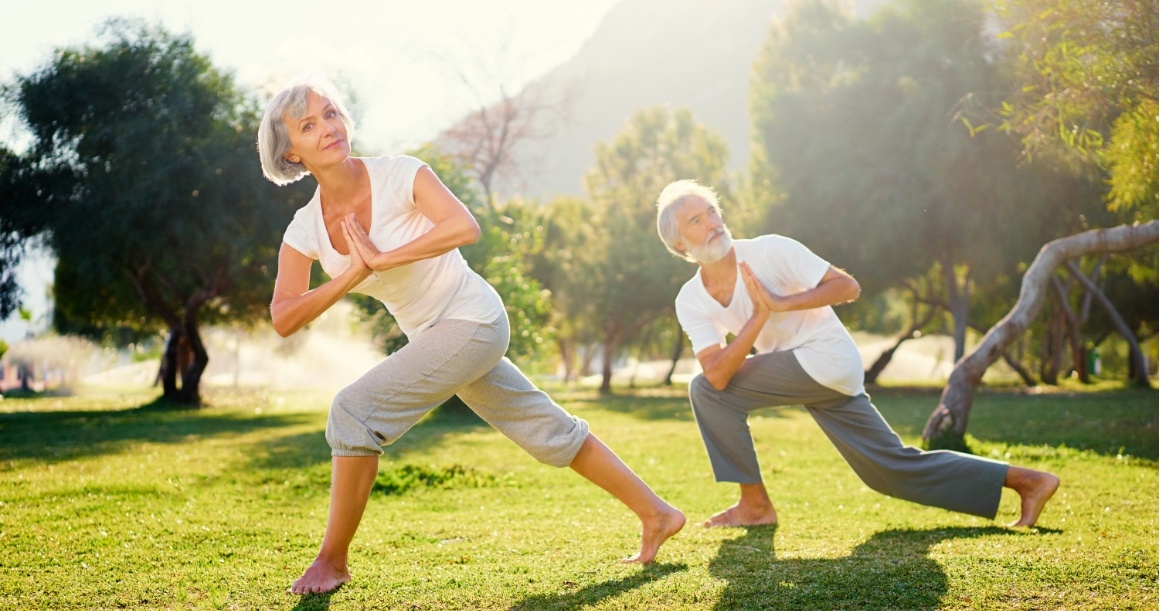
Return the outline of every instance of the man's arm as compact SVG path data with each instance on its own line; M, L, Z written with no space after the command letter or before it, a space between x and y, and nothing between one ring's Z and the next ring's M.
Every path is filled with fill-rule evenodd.
M774 294L758 281L746 263L741 262L742 274L752 279L760 290L756 291L771 312L780 312L812 309L852 302L860 296L860 286L854 278L843 270L830 266L816 287L802 292L783 296Z
M724 347L711 346L696 354L706 379L716 389L723 390L748 356L760 332L771 313L778 312L810 309L851 302L860 296L860 287L856 280L847 273L831 266L816 287L793 295L779 296L772 293L757 279L746 262L741 262L739 266L747 291L754 306L754 313L733 340Z

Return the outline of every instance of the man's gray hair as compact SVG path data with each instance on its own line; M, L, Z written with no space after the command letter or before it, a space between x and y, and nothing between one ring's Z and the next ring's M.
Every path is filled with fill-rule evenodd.
M678 250L675 245L681 238L676 216L676 212L692 198L700 199L712 206L720 216L721 211L717 195L713 189L700 184L694 180L685 179L672 182L661 191L657 201L657 226L658 232L667 249L676 256L690 262L697 262L688 253Z
M297 162L292 162L285 157L290 148L290 140L284 117L288 115L292 119L300 118L305 114L307 93L312 92L329 100L346 126L348 142L353 139L354 122L332 86L320 79L313 78L293 84L273 96L268 104L258 129L257 146L264 176L272 182L280 186L295 182L308 173L304 165Z

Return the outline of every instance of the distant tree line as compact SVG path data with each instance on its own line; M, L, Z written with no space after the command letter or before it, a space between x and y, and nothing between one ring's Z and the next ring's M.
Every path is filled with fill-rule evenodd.
M504 171L541 100L521 112L519 96L504 96L502 111L416 151L480 219L485 234L463 254L503 295L512 319L512 358L562 362L567 378L590 374L598 357L603 391L610 392L614 364L627 357L671 360L669 379L687 344L673 313L673 298L695 268L667 253L656 236L654 201L668 181L692 177L719 190L728 223L741 238L771 232L795 237L860 280L864 297L842 314L847 323L870 331L902 333L868 373L871 383L900 344L921 333L946 332L954 337L956 361L966 353L970 336L994 326L1018 298L1023 274L1043 244L1093 228L1152 221L1157 215L1156 1L1141 0L1112 4L1091 0L1003 0L992 13L978 0L895 0L867 19L856 19L834 0L799 0L773 26L753 65L749 105L754 144L746 172L727 172L727 142L684 109L639 109L611 141L598 144L582 197L498 201L490 184ZM195 51L192 39L135 22L112 21L101 31L100 45L60 50L44 66L3 86L3 101L32 135L27 151L0 150L0 316L20 305L13 272L30 240L41 239L57 258L54 329L119 345L161 332L168 336L162 370L165 397L195 405L207 357L198 329L204 324L265 322L281 233L309 187L275 188L261 178L253 143L260 101ZM1087 381L1090 350L1117 334L1134 350L1128 375L1147 383L1143 345L1155 345L1157 300L1156 247L1114 254L1097 250L1052 273L1042 313L1002 350L1002 358L1028 383L1054 383L1071 372ZM406 341L378 303L354 299L385 352Z

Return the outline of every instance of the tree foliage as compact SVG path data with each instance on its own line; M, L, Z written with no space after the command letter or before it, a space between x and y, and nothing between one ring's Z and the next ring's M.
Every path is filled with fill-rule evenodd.
M1158 58L1158 4L1156 0L998 0L995 7L1005 24L1016 80L1001 108L1002 127L1019 135L1027 157L1044 156L1067 162L1074 167L1106 170L1110 187L1106 197L1110 207L1133 221L1157 218Z
M117 330L141 333L168 332L168 345L162 367L165 397L194 405L200 402L199 383L208 358L200 336L201 324L229 321L246 322L266 319L280 234L302 194L299 188L279 190L262 178L253 144L257 123L257 105L237 91L229 75L214 68L206 57L196 52L191 38L134 22L114 20L105 25L100 38L105 45L60 49L46 65L28 75L18 76L6 91L32 137L32 145L6 180L22 186L21 198L6 203L3 217L26 228L26 235L41 231L57 260L54 290L56 329L105 337Z
M769 165L782 199L768 214L767 229L795 237L859 278L867 296L933 272L942 280L917 297L952 314L957 354L963 351L973 303L1004 290L1020 262L1032 257L1036 246L1076 223L1083 209L1082 188L1041 168L1017 168L1018 150L1009 139L992 131L971 132L963 127L957 114L974 92L995 90L1005 86L1001 69L990 60L995 52L986 33L983 6L974 0L905 1L884 7L868 20L856 20L836 3L819 0L797 2L783 22L774 25L755 65L751 98L758 158Z
M619 351L648 325L664 318L674 320L673 303L679 287L694 273L692 266L668 253L657 236L655 202L663 187L673 180L689 178L716 188L726 197L725 168L729 150L725 138L697 122L689 109L670 110L664 107L650 107L635 113L611 142L597 144L595 164L585 176L585 186L596 208L592 223L602 228L603 238L596 247L602 248L597 276L600 280L592 294L594 323L601 329L603 352L602 392L610 391L612 361L619 356Z

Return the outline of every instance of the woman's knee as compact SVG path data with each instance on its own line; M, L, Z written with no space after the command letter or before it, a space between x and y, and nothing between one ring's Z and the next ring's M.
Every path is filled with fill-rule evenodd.
M370 430L364 423L365 418L360 418L354 408L358 405L357 392L348 387L338 392L331 404L325 435L328 444L335 456L357 456L378 455L382 453L381 446L390 442L385 437Z

